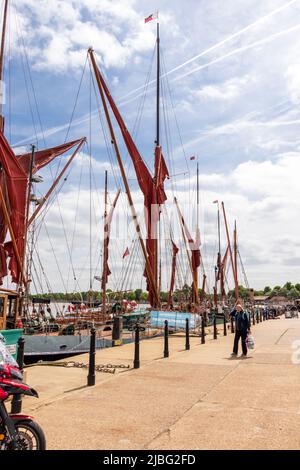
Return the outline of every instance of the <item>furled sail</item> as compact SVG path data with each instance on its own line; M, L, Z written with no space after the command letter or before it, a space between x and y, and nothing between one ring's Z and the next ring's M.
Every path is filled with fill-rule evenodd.
M164 190L164 180L169 177L168 169L161 151L161 147L156 147L155 152L155 174L154 179L144 162L121 116L104 80L99 69L98 70L99 77L104 91L121 131L125 143L134 166L139 186L144 196L145 218L146 222L147 236L146 246L148 258L153 273L155 269L155 240L157 236L157 225L160 215L160 206L166 201L167 197ZM149 301L153 306L154 293L152 292L151 283L146 274L147 280L147 288L149 292Z
M103 291L108 281L108 277L111 273L108 263L109 252L108 248L109 248L110 235L111 231L111 226L113 215L116 205L118 199L120 194L120 190L119 189L116 196L112 206L107 217L106 217L104 229L105 236L104 241L104 266L103 273L101 279L101 287Z
M171 239L172 245L172 249L173 253L172 254L172 268L170 285L168 301L168 308L170 308L172 301L173 294L174 290L175 283L176 263L177 253L178 255L179 250L175 243Z
M72 148L80 143L82 139L77 140L63 144L59 146L54 147L35 152L34 156L34 160L33 173L35 173L42 168L54 160L54 159L70 150ZM28 174L30 166L31 157L31 153L28 153L18 156L18 160L24 170Z
M25 229L25 214L27 183L28 177L14 153L2 132L0 132L0 159L1 171L0 182L2 191L9 213L13 232L15 237L17 248L19 253L23 253L24 249ZM19 281L20 271L18 266L16 257L14 253L11 241L6 243L5 242L8 230L8 226L5 219L3 207L0 207L0 249L1 255L0 280L0 284L3 284L3 279L7 274L7 268L6 261L8 256L10 258L9 267L13 282L17 283Z
M0 131L0 183L6 206L8 211L12 229L16 243L18 255L22 259L24 252L24 245L26 237L26 207L28 180L28 176L31 154L27 154L17 157L10 146L3 133ZM8 232L8 225L5 216L3 207L0 207L0 284L3 284L3 278L7 276L7 258L10 259L8 267L11 274L13 283L18 283L20 279L20 268L12 241L5 242ZM35 165L33 169L34 173L60 155L66 152L82 140L78 140L56 147L36 152L35 155Z
M195 241L192 237L187 226L183 217L184 216L181 216L181 220L187 240L188 240L189 247L191 251L191 258L192 268L194 272L198 267L199 267L201 263L200 242L200 234L199 229L197 229L196 234Z

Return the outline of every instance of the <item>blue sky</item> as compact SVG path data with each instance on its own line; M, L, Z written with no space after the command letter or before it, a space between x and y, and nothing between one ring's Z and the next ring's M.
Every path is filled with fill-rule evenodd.
M165 70L164 88L171 87L172 102L164 95L172 137L168 148L163 127L162 142L167 161L174 177L167 185L169 200L176 194L183 206L195 200L195 162L187 162L190 155L198 155L201 175L201 225L204 259L207 271L211 271L216 239L216 208L211 204L214 199L224 200L232 228L234 218L238 221L240 247L250 284L258 288L291 280L299 283L300 251L298 237L299 190L298 185L299 164L300 38L300 1L276 0L227 0L225 9L223 1L159 1L109 0L51 1L18 0L12 3L6 60L6 134L17 147L36 141L27 97L23 71L24 51L19 37L22 31L47 147L63 142L75 101L88 47L93 46L109 87L121 110L129 129L133 129L147 76L155 44L155 23L144 24L144 17L159 9L160 14L162 50ZM85 289L89 279L86 261L89 255L88 212L89 199L88 156L83 154L74 166L71 176L62 189L59 207L54 203L45 220L59 258L66 256L65 237L73 250L73 267L83 271L78 287ZM93 235L94 245L93 260L99 260L100 250L96 237L101 231L101 222L104 168L110 171L111 200L118 180L114 180L98 118L95 112L91 127L95 186L93 194ZM149 166L153 165L153 144L155 133L155 84L150 84L136 141ZM87 68L82 84L72 126L69 135L70 139L90 135L89 109L90 79ZM48 274L53 290L60 290L61 283L49 246L49 240L42 228L38 243L43 264L48 264ZM114 252L110 261L116 276L110 283L113 288L122 268L121 254L133 237L133 231L119 242L112 241ZM139 208L141 199L133 179L131 185ZM79 185L81 191L78 206L79 216L76 220L76 204ZM174 116L173 104L186 157L183 151ZM63 264L70 272L70 261L67 255ZM52 176L45 169L44 178L48 184ZM9 110L9 81L11 85L11 116ZM92 91L92 110L98 107ZM44 147L43 137L38 135L38 146ZM120 210L124 215L125 199L123 195ZM140 271L136 270L136 284L140 284ZM132 169L126 159L128 174L133 177ZM95 272L100 269L98 262L92 261ZM75 218L76 222L75 239L72 245ZM155 77L153 64L151 80ZM64 221L62 230L60 212ZM58 167L54 163L52 173Z

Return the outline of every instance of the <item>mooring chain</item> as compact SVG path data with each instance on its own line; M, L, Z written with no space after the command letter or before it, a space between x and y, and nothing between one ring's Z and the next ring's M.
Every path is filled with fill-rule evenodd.
M71 361L56 362L56 363L43 362L41 361L35 365L56 366L69 368L68 367L82 368L86 369L90 366L89 365L81 362ZM99 365L95 365L95 371L99 372L115 374L116 369L129 369L131 365L119 364L115 365L111 364L97 364Z

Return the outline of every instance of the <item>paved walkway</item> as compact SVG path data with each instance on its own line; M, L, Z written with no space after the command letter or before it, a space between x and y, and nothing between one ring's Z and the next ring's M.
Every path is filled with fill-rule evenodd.
M292 362L293 340L300 340L300 319L280 319L261 323L252 328L257 346L247 359L228 359L232 348L233 334L214 340L209 336L205 345L201 345L199 338L191 338L191 351L184 351L185 341L183 337L170 337L170 359L162 359L163 338L142 341L141 346L141 368L137 370L118 371L115 375L97 373L95 387L86 387L86 370L37 366L27 369L27 381L38 389L40 400L24 399L23 410L32 413L45 430L49 449L238 449L300 449L300 366ZM109 364L132 364L134 345L130 344L97 352L96 363ZM87 362L87 355L79 357L80 361Z

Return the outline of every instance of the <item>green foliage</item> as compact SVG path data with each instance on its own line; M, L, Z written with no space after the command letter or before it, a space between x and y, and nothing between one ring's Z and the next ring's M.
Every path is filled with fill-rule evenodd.
M31 295L31 297L39 297L51 299L53 301L63 301L67 303L74 301L87 301L91 299L95 301L102 301L102 293L99 291L88 291L84 292L63 293L61 292L55 293L40 293L35 295ZM282 286L276 286L272 289L270 286L266 286L263 290L254 290L254 296L270 295L271 297L282 296L292 300L300 297L300 283L293 284L289 281ZM116 299L120 300L123 298L129 300L135 300L138 302L148 303L149 298L148 292L142 291L142 289L137 289L134 291L123 293L114 293L111 289L107 289L107 295L110 302ZM181 289L177 289L173 294L173 299L176 303L188 301L191 299L192 287L186 284ZM241 299L249 299L249 289L240 284L239 289L239 295ZM164 304L168 301L168 292L161 291L161 299ZM229 292L229 296L235 297L235 288ZM198 289L199 297L201 296L201 289ZM207 293L205 297L209 297Z
M136 289L135 292L135 299L138 303L141 299L142 293L143 293L142 289Z
M264 295L265 294L271 293L272 290L270 286L266 286L263 291Z

